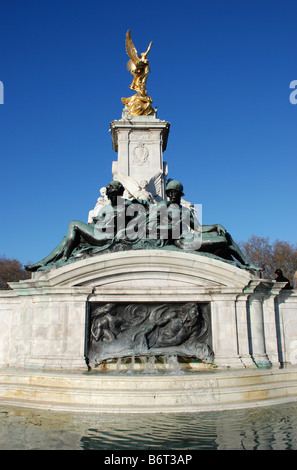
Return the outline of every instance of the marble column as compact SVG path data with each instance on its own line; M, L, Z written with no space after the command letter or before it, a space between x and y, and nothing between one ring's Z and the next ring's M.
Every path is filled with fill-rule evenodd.
M264 327L263 308L263 296L260 294L253 294L249 296L249 311L248 315L249 319L249 330L250 348L252 357L258 367L263 366L270 366L271 364L268 357L266 352L265 337Z
M236 315L237 325L238 345L238 349L239 355L243 363L247 367L257 367L251 357L250 352L248 332L248 314L247 307L248 295L238 295L236 302Z
M238 349L238 344L236 320L236 311L235 304L236 296L227 294L218 295L212 296L211 308L212 312L212 331L213 349L215 356L214 363L219 366L240 367L244 367L243 363L240 359Z

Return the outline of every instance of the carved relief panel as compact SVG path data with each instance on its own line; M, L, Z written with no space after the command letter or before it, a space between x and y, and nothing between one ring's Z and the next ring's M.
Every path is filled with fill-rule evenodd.
M211 328L210 307L209 303L197 303L193 302L181 303L108 303L90 302L89 307L88 319L86 327L86 354L88 362L96 366L105 360L133 356L157 356L172 355L197 358L205 362L210 362L214 359L211 347Z

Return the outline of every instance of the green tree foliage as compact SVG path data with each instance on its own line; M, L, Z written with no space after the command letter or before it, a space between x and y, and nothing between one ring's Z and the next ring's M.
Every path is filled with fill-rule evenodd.
M292 284L294 275L297 270L297 244L291 244L285 241L276 240L270 244L269 238L253 235L245 242L239 242L238 244L249 260L258 266L263 268L265 277L272 279L274 279L274 271L279 268L283 271L284 276L288 278Z
M14 259L9 259L4 256L0 256L0 289L10 289L8 282L12 282L27 279L31 277L30 273L24 270L22 264L18 260Z

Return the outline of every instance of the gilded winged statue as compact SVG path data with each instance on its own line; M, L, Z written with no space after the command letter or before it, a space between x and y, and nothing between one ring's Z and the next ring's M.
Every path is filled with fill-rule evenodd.
M138 92L142 95L147 95L146 87L145 87L150 69L149 66L149 62L147 57L152 45L151 41L146 51L146 52L141 53L141 57L139 59L138 53L133 43L130 30L127 31L126 38L126 49L127 53L130 58L127 64L127 69L134 77L130 88Z
M133 80L130 86L132 90L136 91L136 95L128 98L122 98L122 102L128 107L130 115L149 115L155 110L151 107L152 99L147 95L146 84L150 69L147 57L152 45L151 41L146 51L139 56L136 48L133 43L130 30L128 30L126 34L126 52L130 59L127 64L128 71L132 74Z

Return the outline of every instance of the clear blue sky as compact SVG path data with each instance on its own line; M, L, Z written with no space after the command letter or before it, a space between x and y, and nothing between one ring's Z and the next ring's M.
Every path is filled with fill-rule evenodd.
M290 103L290 82L297 79L297 0L157 0L131 2L94 0L0 0L0 80L4 85L4 104L0 105L1 212L0 254L19 259L24 264L37 261L45 256L61 241L71 220L87 221L88 211L94 207L101 188L112 179L111 166L117 156L112 147L109 129L111 121L121 118L122 108L121 97L130 95L131 76L126 69L125 35L128 28L139 52L145 50L151 40L153 44L149 57L151 70L147 85L148 92L158 110L158 117L172 123L168 144L164 157L169 167L169 177L183 181L186 199L203 205L203 224L222 223L237 240L247 240L252 234L297 243L296 200L297 106Z

